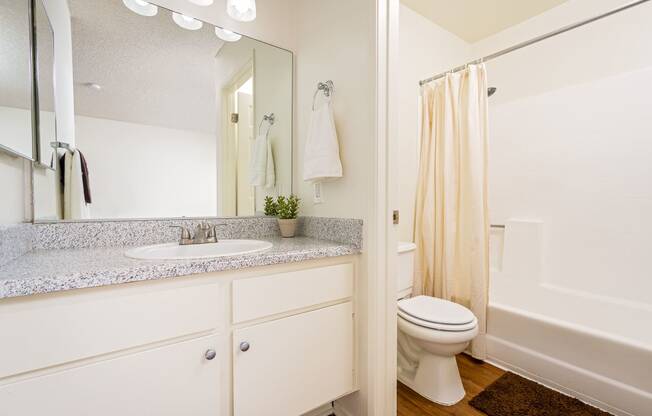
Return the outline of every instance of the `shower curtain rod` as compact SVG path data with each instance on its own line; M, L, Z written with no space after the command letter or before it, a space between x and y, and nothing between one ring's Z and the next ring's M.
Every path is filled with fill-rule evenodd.
M561 34L599 20L626 10L650 1L651 0L637 0L604 13L561 28L556 30L539 36L486 56L472 61L464 65L459 66L429 78L420 81L418 85L422 86L430 82L443 77L447 74L465 69L469 65L483 63L506 54L531 45Z

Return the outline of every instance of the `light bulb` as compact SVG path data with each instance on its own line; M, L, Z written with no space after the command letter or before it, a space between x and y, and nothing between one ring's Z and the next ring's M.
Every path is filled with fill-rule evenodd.
M256 4L255 0L227 0L227 12L230 17L238 21L246 22L250 22L256 19Z
M241 35L229 30L217 27L215 27L215 32L218 37L223 40L229 42L235 42L241 39L243 35Z
M190 2L200 6L208 6L213 4L214 0L189 0Z
M141 0L123 0L123 4L129 9L134 12L140 15L149 17L154 16L158 13L158 7L145 1Z
M179 13L173 12L173 21L179 26L185 29L190 30L197 30L203 27L203 22L188 16Z

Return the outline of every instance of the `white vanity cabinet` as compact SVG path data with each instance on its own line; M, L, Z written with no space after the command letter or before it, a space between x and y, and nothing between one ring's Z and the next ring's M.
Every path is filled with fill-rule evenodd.
M355 316L353 303L354 275L353 264L348 263L256 278L233 281L233 322L255 320L253 324L242 324L233 329L233 378L234 414L238 416L256 416L261 415L278 416L299 415L353 391L355 386L354 357L355 348L354 331Z
M10 384L0 389L0 414L11 416L59 415L64 416L177 416L181 415L212 416L219 414L220 404L219 386L220 382L219 360L215 357L209 361L206 357L206 351L211 351L218 343L217 336L208 336L93 363Z
M175 416L185 414L200 416L218 416L225 398L221 388L221 373L228 353L224 345L229 342L225 324L216 318L222 314L228 286L218 281L200 285L198 280L181 278L177 281L148 282L4 300L0 304L0 415L15 416L59 415L72 416Z
M300 415L354 390L354 349L352 303L348 302L237 330L233 334L233 352L234 414L238 416L255 416L264 415L275 416Z
M298 416L356 390L355 257L351 256L273 266L207 274L0 300L0 414L11 416L61 415L72 416L178 416L255 416L263 415Z

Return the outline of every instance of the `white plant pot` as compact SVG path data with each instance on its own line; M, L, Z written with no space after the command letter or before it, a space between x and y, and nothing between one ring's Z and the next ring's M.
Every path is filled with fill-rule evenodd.
M280 230L281 236L285 238L289 238L294 237L296 233L297 219L278 219L278 222Z

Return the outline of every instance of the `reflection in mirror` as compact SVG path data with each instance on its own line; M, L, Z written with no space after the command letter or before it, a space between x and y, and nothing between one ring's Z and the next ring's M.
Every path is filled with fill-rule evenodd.
M55 151L49 143L57 140L56 131L54 92L54 39L53 30L42 0L34 0L34 24L35 30L34 43L36 47L36 70L38 86L37 94L38 100L38 116L36 120L38 141L39 145L38 160L40 166L55 168Z
M11 154L31 159L33 154L32 111L32 79L30 67L30 32L31 28L30 15L30 2L26 0L0 0L0 149Z
M262 211L265 196L291 193L292 160L292 53L184 16L173 17L172 12L152 5L153 9L133 11L120 1L104 0L67 0L71 23L74 90L74 107L70 113L74 121L74 137L65 138L69 148L59 148L59 182L34 186L35 219L99 219L254 215ZM262 119L271 113L275 115L274 125ZM59 118L66 108L57 108L57 126L63 122ZM59 200L54 203L48 195L53 195ZM62 189L58 192L51 192L57 185ZM60 36L55 25L55 40ZM60 51L55 48L57 62Z

